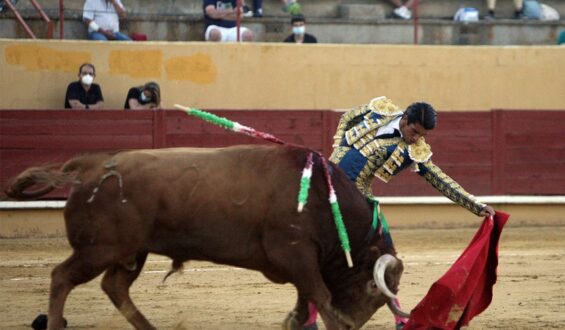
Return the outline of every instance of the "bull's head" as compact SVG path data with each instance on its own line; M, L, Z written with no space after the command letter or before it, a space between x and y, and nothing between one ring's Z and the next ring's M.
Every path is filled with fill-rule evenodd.
M335 290L332 294L332 303L347 322L350 323L353 329L358 329L367 322L378 309L386 304L394 314L405 317L410 316L401 310L395 302L401 275L403 271L402 261L391 254L380 254L379 249L375 247L371 247L368 251L370 255L367 261L359 265L350 278L349 285L347 290Z

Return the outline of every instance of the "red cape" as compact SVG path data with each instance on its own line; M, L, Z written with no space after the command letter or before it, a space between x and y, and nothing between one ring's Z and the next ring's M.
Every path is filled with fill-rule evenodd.
M471 319L485 310L492 301L492 290L497 278L496 270L498 263L498 243L503 228L509 217L507 213L497 212L492 221L488 216L483 222L470 244L452 266L438 281L434 283L425 297L411 312L409 321L403 329L407 330L440 329L457 329L468 324Z

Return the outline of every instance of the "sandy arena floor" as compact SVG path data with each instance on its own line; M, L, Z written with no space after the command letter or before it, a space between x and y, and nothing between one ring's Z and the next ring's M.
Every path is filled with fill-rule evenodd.
M186 263L184 274L174 274L162 285L161 280L170 266L168 259L152 255L132 289L132 297L142 312L160 329L279 329L282 321L295 302L295 289L289 285L276 285L268 282L260 273L203 262ZM500 247L499 279L495 287L493 302L487 310L472 321L468 329L565 329L565 227L507 227L503 232ZM0 239L0 329L26 329L37 314L46 312L47 306L50 269L69 255L69 249L64 238L43 239ZM433 281L440 277L472 238L475 229L395 229L392 233L406 269L401 285L400 298L406 310L413 307L423 296ZM67 301L65 315L71 329L126 329L131 328L100 289L100 277L74 290ZM391 313L385 307L377 312L363 329L394 329Z

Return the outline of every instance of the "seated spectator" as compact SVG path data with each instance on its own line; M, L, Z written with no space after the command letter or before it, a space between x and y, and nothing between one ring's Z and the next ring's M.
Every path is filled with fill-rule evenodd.
M237 41L236 12L236 0L203 0L203 6L206 30L205 31L205 41L228 42ZM240 26L240 40L245 41L254 41L254 35L252 31L246 27Z
M402 0L388 0L396 7L393 11L393 13L394 17L402 19L410 19L412 18L412 14L411 9L414 5L416 1L417 0L410 0L406 1Z
M83 9L83 19L88 27L89 38L92 40L110 40L127 41L131 40L130 37L125 34L120 32L119 18L126 18L126 11L120 0L86 0Z
M80 66L78 76L80 81L76 81L69 84L66 92L65 103L65 108L80 109L101 109L103 106L103 98L100 86L98 84L92 83L96 75L94 65L89 63L85 63Z
M258 18L263 17L263 11L262 7L263 3L263 0L252 0L253 7L252 11L247 5L243 5L244 17L254 17ZM292 15L297 15L301 13L301 7L297 0L281 0L282 6L282 10Z
M253 7L252 11L247 5L243 5L243 16L246 17L254 17L258 18L263 17L263 11L262 7L263 3L263 0L253 0L252 3Z
M7 6L5 2L8 0L0 0L0 13L1 13L8 8L8 4ZM18 0L10 0L11 4L15 6L17 4Z
M496 0L487 0L487 6L488 12L486 16L485 15L485 20L492 20L496 18L495 14ZM514 0L514 4L515 8L514 18L518 19L522 19L525 18L523 12L523 0Z
M565 45L565 30L562 30L559 35L557 39L557 44L560 45Z
M146 109L161 109L161 103L160 88L158 84L154 82L149 82L144 85L136 87L131 88L128 92L125 103L124 108L127 109L137 109L141 110Z
M291 17L292 34L287 37L283 42L292 43L317 43L317 39L312 35L305 32L305 17L302 15L295 15Z

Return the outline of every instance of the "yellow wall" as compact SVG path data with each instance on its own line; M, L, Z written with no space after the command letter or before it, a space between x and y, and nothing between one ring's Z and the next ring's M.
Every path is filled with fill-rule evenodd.
M565 47L549 46L505 47L356 45L326 44L309 45L275 44L218 44L191 42L108 43L84 41L41 41L0 39L0 109L62 108L67 84L77 78L78 66L85 61L95 63L97 70L96 82L101 84L108 108L122 108L128 88L153 80L160 83L166 108L176 103L202 108L241 109L318 109L347 108L367 101L375 96L386 95L403 107L416 100L426 100L441 110L488 110L494 108L521 109L565 109Z

